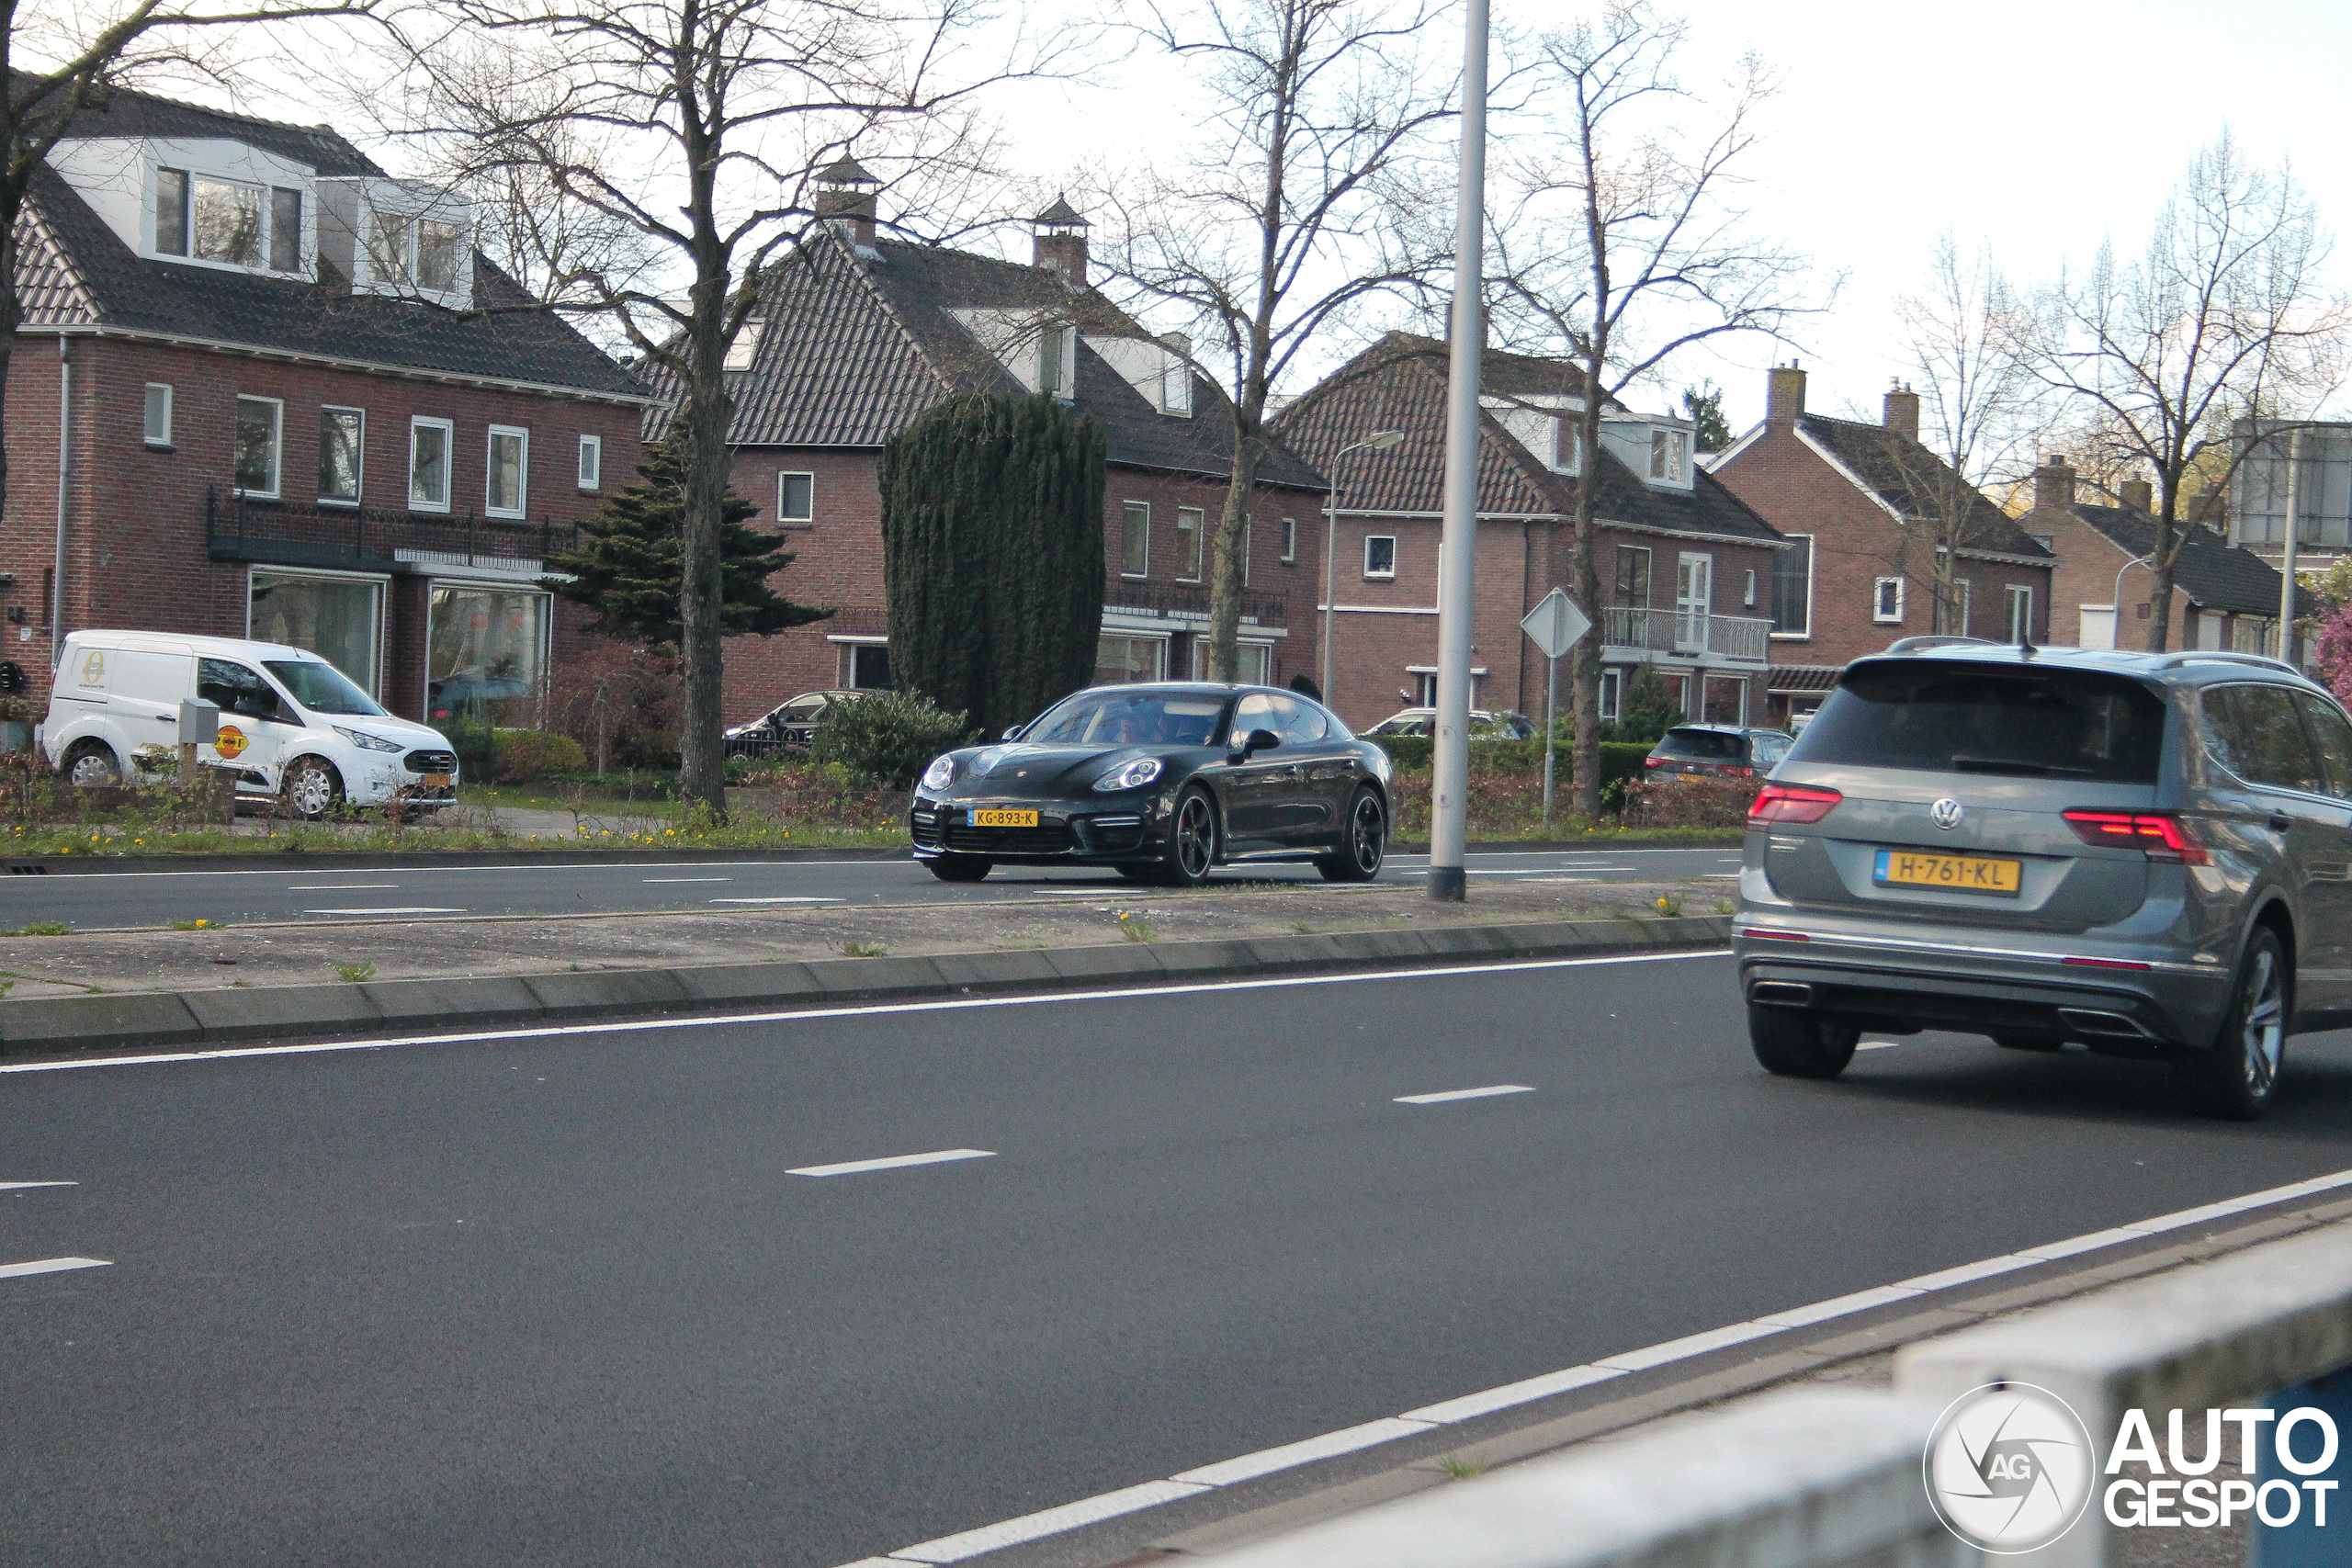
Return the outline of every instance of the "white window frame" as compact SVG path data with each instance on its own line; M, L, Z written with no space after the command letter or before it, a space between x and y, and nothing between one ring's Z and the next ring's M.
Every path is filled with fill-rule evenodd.
M815 513L815 473L811 470L779 470L776 477L775 516L779 526L785 528L813 528ZM806 516L789 517L785 512L784 481L788 478L802 478L808 481L808 509Z
M1237 657L1240 649L1250 649L1262 650L1261 681L1242 683L1271 685L1275 664L1276 643L1271 639L1240 637L1237 638ZM1193 637L1189 657L1192 681L1206 681L1211 639L1204 633Z
M1758 574L1755 569L1744 569L1742 597L1743 607L1752 609L1757 605Z
M1775 626L1768 632L1768 638L1791 641L1810 641L1815 614L1815 568L1817 564L1816 536L1810 534L1788 534L1783 536L1792 541L1801 541L1805 554L1805 578L1806 592L1804 629L1801 631L1785 631ZM1774 601L1769 619L1777 620L1778 592L1776 566L1775 574Z
M354 682L380 703L383 695L391 576L385 574L306 567L284 567L266 564L248 567L246 576L244 636L249 641L255 636L253 619L254 580L258 574L293 580L320 580L366 582L376 586L376 619L371 640L371 669L368 681Z
M362 504L365 484L364 467L367 415L365 409L345 405L321 405L322 427L325 423L324 416L330 413L346 413L357 415L359 420L359 436L355 451L355 476L357 490L350 497L329 497L322 493L318 497L319 504L338 507L356 507Z
M582 434L578 438L577 489L593 493L601 490L602 441L600 435Z
M1176 564L1177 582L1198 583L1204 581L1211 559L1205 524L1205 508L1178 507L1177 525L1178 560ZM1192 551L1198 558L1190 563L1191 575L1184 575L1187 569L1185 537L1188 531L1193 536ZM1192 519L1192 528L1188 530L1184 523L1188 517Z
M1623 684L1623 671L1615 668L1608 668L1601 671L1599 690L1599 717L1605 722L1613 722L1622 716L1622 705Z
M1871 606L1872 624L1888 625L1901 625L1904 619L1905 591L1905 581L1901 576L1883 576L1874 578ZM1886 591L1891 585L1894 591L1894 606L1891 614L1886 609Z
M1150 550L1150 503L1147 501L1122 500L1119 574L1125 580L1141 580L1148 577ZM1139 510L1142 521L1143 560L1139 570L1129 570L1126 561L1126 544L1128 525L1135 513Z
M1686 482L1689 457L1686 433L1669 428L1653 428L1651 447L1650 479L1673 484Z
M1384 536L1367 535L1363 538L1363 578L1368 581L1395 581L1396 577L1396 536ZM1374 541L1386 542L1389 564L1385 570L1374 570L1372 562Z
M529 483L529 430L526 427L500 424L487 426L485 438L484 516L518 520L526 516ZM495 453L500 437L514 437L519 444L519 460L517 466L517 494L513 506L502 507L492 504L492 489L496 477Z
M244 272L268 272L270 211L269 185L219 175L190 171L187 206L187 261ZM201 255L195 251L199 184L255 193L256 217L254 227L254 258L249 263Z
M1957 592L1955 596L1958 623L1955 635L1970 636L1973 620L1973 579L1956 579L1952 584Z
M1245 514L1244 533L1240 545L1238 563L1238 586L1249 587L1250 580L1250 563L1253 547L1254 517Z
M1296 544L1297 524L1295 517L1283 517L1282 521L1282 547L1279 558L1283 564L1295 564L1296 558Z
M173 450L174 389L172 384L149 382L144 385L142 408L143 443L150 449ZM159 392L163 395L160 400L161 413L160 434L155 417L158 400L154 395Z
M406 479L408 511L447 513L451 511L454 493L454 422L450 419L429 416L412 416L410 423L411 435ZM444 451L444 494L438 502L419 499L416 489L417 431L429 428L441 433Z
M284 402L282 399L239 393L234 398L239 406L248 402L270 405L273 411L273 434L271 457L271 477L269 488L263 490L236 487L236 493L249 498L276 500L281 497L283 487L284 428ZM232 419L232 441L235 423Z
M2007 640L2016 641L2018 629L2018 605L2022 602L2024 615L2024 630L2030 640L2032 630L2034 591L2030 584L2005 584L2006 630L2010 634Z

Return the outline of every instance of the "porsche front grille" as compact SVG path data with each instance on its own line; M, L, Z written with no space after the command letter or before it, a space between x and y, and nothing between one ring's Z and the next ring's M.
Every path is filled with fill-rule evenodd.
M1031 854L1068 852L1073 846L1073 839L1068 823L1056 821L1035 828L977 828L958 823L948 826L945 847L954 852L981 854Z

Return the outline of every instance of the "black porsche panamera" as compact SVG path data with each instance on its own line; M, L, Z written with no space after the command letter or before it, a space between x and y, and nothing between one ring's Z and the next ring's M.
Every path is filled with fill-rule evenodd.
M933 761L920 780L909 818L915 855L944 881L978 881L997 865L1105 865L1134 880L1196 886L1218 864L1311 861L1329 881L1365 881L1378 874L1387 842L1393 770L1384 750L1356 738L1330 710L1297 694L1271 688L1191 682L1159 682L1089 688L1067 697L996 744L951 751Z

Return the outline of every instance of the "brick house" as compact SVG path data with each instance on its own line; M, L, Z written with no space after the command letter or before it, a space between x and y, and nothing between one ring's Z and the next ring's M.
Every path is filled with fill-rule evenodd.
M2063 456L2053 456L2033 471L2034 507L2018 520L2020 526L2050 539L2061 560L2052 583L2057 637L2086 648L2145 648L2154 629L2153 581L2142 562L2155 545L2151 487L2144 479L2121 484L2121 507L2078 502L2076 472ZM2173 649L2207 649L2277 655L2277 625L2283 580L2278 570L2251 549L2232 544L2212 525L2182 521L2187 536L2177 559L2171 605L2166 610L2167 646ZM2299 589L2298 615L2317 613L2316 600ZM2119 582L2123 630L2118 636Z
M786 534L797 558L774 585L797 602L836 608L831 618L772 636L731 637L726 646L724 709L730 722L752 717L808 689L888 685L889 678L877 472L882 445L944 398L963 390L1048 391L1101 423L1107 441L1104 511L1106 588L1097 683L1204 675L1211 531L1222 514L1230 475L1230 407L1219 389L1189 367L1182 344L1157 339L1088 285L1087 223L1060 200L1034 220L1031 265L877 237L872 176L847 159L825 172L818 200L828 224L772 272L759 312L738 337L733 362L732 488L761 509L750 525ZM1242 678L1283 682L1312 658L1295 640L1290 611L1306 584L1301 526L1319 502L1319 476L1277 443L1262 464L1246 554L1241 636ZM647 438L658 440L667 412L649 414ZM666 400L671 389L658 375L647 386Z
M2038 643L2049 641L2054 556L2050 547L1979 492L1962 486L1951 468L1918 441L1918 397L1905 389L1887 392L1880 424L1807 413L1805 372L1792 364L1769 371L1767 417L1710 463L1715 475L1798 546L1782 556L1771 597L1771 710L1775 722L1791 727L1810 716L1847 662L1905 637L1935 633L1935 519L1946 496L1962 494L1968 506L1953 575L1956 598L1944 632L2012 640L2025 628Z
M1333 595L1307 601L1329 619L1332 648L1326 694L1349 723L1366 727L1402 706L1433 702L1438 637L1436 608L1448 361L1443 343L1392 333L1283 413L1279 433L1306 459L1330 471L1340 497L1332 516ZM1696 464L1689 421L1608 409L1595 470L1598 560L1605 604L1590 611L1603 645L1602 717L1614 718L1635 671L1654 668L1691 716L1736 724L1758 716L1769 649L1764 607L1782 541L1771 526ZM1548 663L1517 623L1555 586L1569 590L1574 488L1587 479L1572 419L1581 405L1580 375L1569 362L1487 352L1482 367L1473 706L1542 716ZM1391 449L1344 450L1385 430L1406 437Z
M121 92L81 118L35 175L17 234L22 323L13 347L5 434L10 479L0 522L0 657L19 665L32 697L45 698L54 654L69 629L100 626L263 638L314 649L400 716L465 707L506 724L534 721L549 669L582 634L538 585L541 557L635 467L644 402L609 357L531 300L471 247L467 207L446 193L391 178L331 129L285 125Z

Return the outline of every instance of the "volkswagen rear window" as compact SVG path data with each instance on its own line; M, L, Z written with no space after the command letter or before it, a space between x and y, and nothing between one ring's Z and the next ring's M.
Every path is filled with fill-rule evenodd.
M1790 761L2132 784L2157 782L2166 708L2154 691L2127 677L2080 670L2028 670L1906 660L1851 667L1796 742Z
M1694 728L1675 728L1668 731L1655 748L1655 754L1665 758L1714 761L1741 759L1744 755L1744 736L1737 734Z

